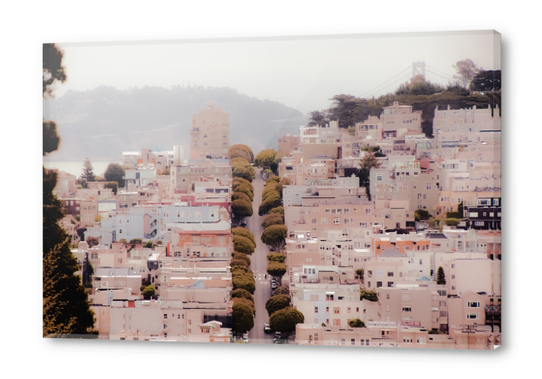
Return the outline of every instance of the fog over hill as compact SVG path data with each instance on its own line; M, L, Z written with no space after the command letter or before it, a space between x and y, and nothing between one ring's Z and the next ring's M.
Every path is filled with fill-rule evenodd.
M145 146L155 151L172 150L174 145L183 145L186 157L189 152L189 130L192 114L197 112L211 101L230 114L231 132L231 144L241 143L249 145L255 153L266 148L277 148L277 137L289 133L297 133L299 125L308 123L308 119L300 111L274 101L262 100L239 93L236 89L193 86L175 86L170 89L159 87L132 88L122 91L112 87L101 86L89 91L69 91L61 97L44 101L44 119L56 121L61 139L59 150L47 155L47 161L81 161L87 157L95 161L121 161L123 151L136 151Z

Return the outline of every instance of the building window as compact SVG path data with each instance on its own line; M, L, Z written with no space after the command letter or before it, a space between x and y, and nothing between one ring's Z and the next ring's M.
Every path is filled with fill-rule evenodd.
M474 302L469 302L467 303L467 307L472 308L480 308L480 302L476 302L472 301Z
M410 312L412 311L411 307L402 307L402 311L405 312Z
M477 319L478 314L476 313L468 313L466 318L469 319Z

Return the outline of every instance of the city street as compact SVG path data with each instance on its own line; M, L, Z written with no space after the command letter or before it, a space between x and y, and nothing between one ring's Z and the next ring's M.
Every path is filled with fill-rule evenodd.
M265 305L271 294L271 289L270 278L265 278L267 271L267 256L269 253L268 247L261 240L261 235L264 229L261 227L262 219L258 214L258 210L261 200L264 185L264 181L258 172L256 178L252 183L254 189L253 212L252 217L246 218L247 224L246 228L253 234L257 245L254 254L250 256L251 262L251 269L255 275L256 287L254 297L256 312L256 316L254 320L254 327L249 333L249 343L273 343L273 334L264 332L264 325L269 319Z

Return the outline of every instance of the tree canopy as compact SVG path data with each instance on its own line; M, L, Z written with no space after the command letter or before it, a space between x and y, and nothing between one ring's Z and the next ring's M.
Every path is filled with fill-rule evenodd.
M125 187L125 171L123 167L119 164L117 163L110 163L107 168L104 174L105 180L113 182L117 182L120 187Z
M348 325L353 328L363 328L365 327L365 323L363 321L358 318L354 319L352 319L348 321Z
M250 198L247 194L240 192L234 192L233 191L231 200L233 201L236 200L243 200L249 203L251 203L252 202Z
M245 237L238 235L233 235L233 238L234 250L245 254L250 255L254 252L255 248L255 244L249 239Z
M235 261L235 259L240 260L245 260L247 263L247 267L250 267L251 263L251 261L249 257L246 254L234 251L232 254L232 257Z
M235 235L239 235L245 237L249 239L256 245L256 243L254 235L247 229L243 227L234 227L236 228L232 228L232 234Z
M282 206L282 200L280 196L277 192L271 192L261 203L258 212L260 216L262 216L267 213L272 209L279 206Z
M275 312L290 306L291 299L289 295L283 294L279 294L281 295L276 295L269 298L266 303L265 307L268 312L269 316L270 316Z
M78 261L70 249L70 237L58 223L64 216L61 202L53 192L57 182L57 173L43 168L43 205L42 209L43 225L43 255L42 259L43 275L43 337L80 337L94 333L92 330L95 320L85 289L81 283L81 277L75 274L79 269ZM43 49L43 97L53 97L53 85L56 81L63 82L67 79L62 63L63 53L53 44L44 44ZM50 121L43 121L43 156L58 149L60 141L55 122Z
M288 288L283 286L279 286L273 291L272 295L274 296L282 294L287 295L289 295L289 290Z
M234 200L231 204L231 208L235 218L239 218L248 217L252 216L253 212L253 208L251 203L244 200Z
M277 262L284 263L286 258L286 255L279 253L270 253L272 254L268 254L267 257L268 261L272 261Z
M268 213L271 214L278 213L284 215L284 210L283 206L280 206L270 209Z
M89 158L86 158L83 164L83 170L77 182L85 188L87 188L87 183L90 182L94 182L96 179L93 169L92 163L90 162Z
M254 303L254 299L250 292L242 288L235 289L232 293L231 297L234 298L244 298L249 300Z
M286 272L286 267L285 263L274 261L269 261L268 264L267 271L269 275L276 277L282 277Z
M245 158L248 162L253 162L254 158L254 155L251 149L246 145L241 144L238 144L231 146L228 151L228 157L231 159L239 157Z
M232 278L232 282L234 290L239 289L243 289L250 293L250 294L254 294L255 290L255 285L254 278L247 275L237 275L233 277Z
M244 333L250 331L254 327L254 323L253 312L248 305L241 302L234 302L232 309L233 326L233 330L238 333Z
M471 91L490 92L499 92L501 89L501 70L488 70L486 71L479 71L474 77L470 83L469 88Z
M262 242L270 246L275 247L277 252L283 247L285 243L285 239L287 236L287 227L284 225L272 225L265 229L261 236Z
M304 322L304 316L301 312L296 309L289 307L282 309L277 311L272 314L269 321L271 329L285 333L295 332L296 324Z
M458 80L462 87L467 88L469 84L482 69L477 67L475 63L470 59L465 59L460 61L459 61L453 66L456 70L456 75L453 76L454 79Z
M440 265L437 271L437 284L440 285L445 285L446 283L445 274L443 269Z
M275 164L276 151L273 149L266 149L268 150L263 150L259 152L256 156L254 160L255 165L262 168L271 168L272 165Z
M284 217L282 214L278 213L268 213L270 214L263 216L263 220L261 225L264 229L272 225L275 225L284 224Z

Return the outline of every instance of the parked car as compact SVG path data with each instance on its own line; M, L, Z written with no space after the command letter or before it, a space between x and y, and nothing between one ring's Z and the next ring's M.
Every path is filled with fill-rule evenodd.
M276 339L280 339L281 337L281 333L280 331L276 331L275 333L275 337Z
M248 333L244 333L242 338L245 343L248 343L249 341L248 337Z
M272 331L270 327L269 323L265 323L264 326L264 332L267 333L271 333Z
M247 223L247 222L243 220L243 222L242 220L240 224L242 227L246 227Z

